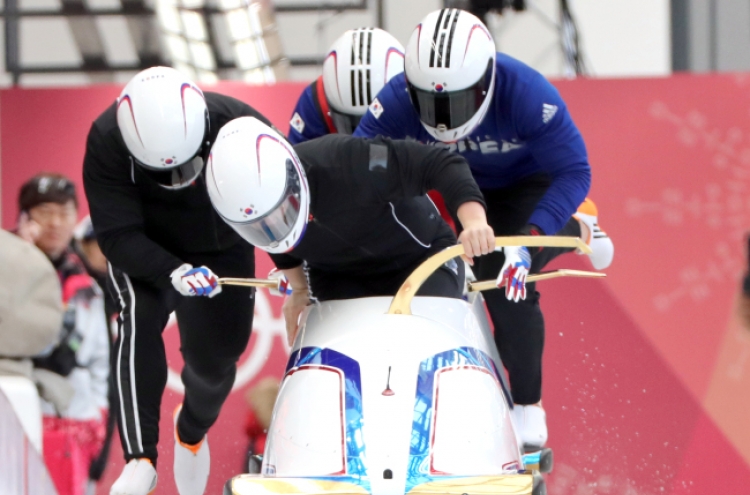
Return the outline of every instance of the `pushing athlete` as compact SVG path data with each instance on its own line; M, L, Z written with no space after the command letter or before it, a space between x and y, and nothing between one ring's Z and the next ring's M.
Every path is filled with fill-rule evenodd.
M334 133L351 135L373 99L390 79L404 71L404 48L390 33L378 28L360 28L346 31L332 44L324 61L322 75L305 88L296 105L291 119L288 141L294 145L315 138Z
M254 250L213 211L206 188L204 162L220 128L235 117L252 116L267 122L264 117L243 102L216 93L204 92L174 69L159 66L140 72L126 85L117 101L104 111L92 125L88 137L83 172L85 189L98 242L109 263L109 282L119 302L118 337L113 350L112 372L117 389L119 432L127 465L111 488L110 495L146 495L155 489L160 406L167 379L167 363L162 333L172 312L176 312L180 333L185 397L175 413L174 477L180 495L203 495L210 470L209 446L206 437L233 385L237 361L249 342L254 304L250 289L218 287L216 272L248 277L254 276Z
M290 345L296 336L299 315L313 297L320 301L395 294L408 275L430 255L456 244L457 238L424 194L432 188L441 192L450 210L459 220L463 229L458 238L469 258L488 254L494 250L494 234L487 222L483 198L464 159L446 150L413 142L381 138L363 139L334 134L292 146L273 130L256 119L240 118L229 123L221 131L212 149L207 172L209 193L214 206L224 220L251 244L270 253L272 260L288 279L292 290L283 307ZM434 273L420 288L419 295L461 298L465 284L462 264L451 260Z
M486 201L488 220L496 235L568 235L582 237L592 248L591 260L595 268L604 269L612 262L613 243L598 227L596 206L586 198L590 186L591 174L584 142L557 90L539 73L517 60L496 51L494 41L484 24L470 13L457 9L441 9L426 16L412 34L405 52L405 72L391 79L373 101L354 134L363 137L385 136L443 145L466 159ZM506 291L488 291L484 296L493 323L496 345L508 373L515 407L512 412L523 443L528 450L540 449L547 441L546 416L541 404L544 321L535 284L524 284L527 273L538 273L548 261L565 251L558 249L529 249L522 247L490 255L477 260L474 272L479 279L486 279L501 274L499 283L505 283Z

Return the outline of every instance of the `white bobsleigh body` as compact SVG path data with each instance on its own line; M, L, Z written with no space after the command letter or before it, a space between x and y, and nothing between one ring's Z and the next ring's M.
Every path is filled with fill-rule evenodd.
M311 306L292 350L274 411L260 474L238 476L228 483L225 493L240 495L281 493L318 494L347 493L387 495L455 493L532 494L532 474L524 470L522 456L509 413L510 399L480 296L473 293L468 301L434 297L416 297L412 303L412 315L386 314L392 297L378 297L326 302Z

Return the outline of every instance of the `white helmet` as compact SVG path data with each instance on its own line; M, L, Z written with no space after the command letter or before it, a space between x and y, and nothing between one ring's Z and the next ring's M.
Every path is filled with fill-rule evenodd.
M239 235L258 248L271 253L281 253L289 251L301 240L308 221L309 203L309 190L307 180L300 161L293 148L280 134L254 117L240 117L229 122L221 128L207 160L206 182L209 196L215 210Z
M494 42L488 30L478 18L468 12L457 9L443 9L428 14L413 32L407 46L405 61L405 74L412 102L425 129L438 140L444 142L454 142L468 136L483 119L490 105L495 82L495 66L496 50Z
M333 43L324 62L323 71L323 81L324 91L329 104L334 125L339 133L352 134L361 118L366 112L371 102L377 94L390 79L404 70L404 48L391 34L379 28L360 28L347 31Z
M203 157L199 155L208 135L208 112L202 91L177 70L166 67L152 67L139 73L126 85L117 101L117 122L124 141L134 161L164 188L177 189L187 186L199 175L203 167Z

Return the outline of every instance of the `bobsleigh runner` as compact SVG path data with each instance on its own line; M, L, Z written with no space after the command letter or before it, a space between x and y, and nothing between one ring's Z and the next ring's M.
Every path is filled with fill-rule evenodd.
M412 297L426 278L445 262L464 253L460 244L436 254L419 266L404 283L395 297L376 297L331 301L311 305L303 316L301 327L291 352L275 407L259 474L244 474L227 481L224 495L541 495L547 493L541 474L552 469L552 452L548 449L526 454L520 449L509 412L512 402L479 291L495 287L495 281L469 284L467 300L432 297ZM580 239L570 237L498 237L495 245L570 247L590 252ZM605 276L599 273L562 270L527 277L529 281L565 276ZM279 281L250 279L220 279L220 283L265 286L272 286Z

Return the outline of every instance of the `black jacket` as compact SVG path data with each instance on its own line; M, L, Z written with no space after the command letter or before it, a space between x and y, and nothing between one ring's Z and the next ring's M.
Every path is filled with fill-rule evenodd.
M182 264L180 253L199 253L220 251L240 242L241 238L215 213L208 196L203 171L193 185L177 191L164 189L147 177L138 166L134 166L116 122L116 106L114 103L98 117L89 131L83 168L84 187L89 204L93 226L101 249L113 266L132 276L163 288L171 286L169 274ZM209 140L212 144L221 127L234 118L245 116L253 116L270 125L268 120L251 107L231 97L209 92L204 93L209 113ZM207 156L209 146L204 146Z
M436 208L424 193L433 188L442 194L450 211L455 214L457 207L470 200L484 204L482 195L472 176L467 163L461 156L440 148L407 141L390 140L386 138L364 139L337 134L333 134L299 144L294 147L306 172L310 193L311 220L300 243L290 253L270 255L279 269L293 268L305 261L313 271L366 274L400 270L431 254L456 243L455 234L440 217Z

